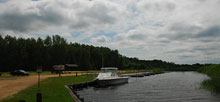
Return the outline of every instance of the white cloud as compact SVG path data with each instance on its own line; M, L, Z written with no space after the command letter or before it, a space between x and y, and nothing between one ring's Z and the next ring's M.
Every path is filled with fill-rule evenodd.
M220 16L219 12L220 6L219 0L91 0L41 0L37 1L25 0L9 0L5 2L0 2L0 33L4 35L7 34L22 37L38 37L33 34L38 34L41 36L59 34L70 41L106 46L115 49L119 49L119 52L128 56L137 57L141 59L160 59L168 61L172 61L178 63L194 63L199 62L203 63L208 62L219 62L220 56L220 50L218 49L220 37L220 24L219 20ZM105 35L112 32L117 32L113 35ZM95 35L102 30L103 34ZM74 37L72 33L80 34ZM88 42L84 42L86 38Z
M103 44L111 40L111 39L103 35L100 36L91 38L91 42L101 44Z

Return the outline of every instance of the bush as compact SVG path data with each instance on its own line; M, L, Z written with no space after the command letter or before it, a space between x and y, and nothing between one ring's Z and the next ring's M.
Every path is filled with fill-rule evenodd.
M198 68L198 72L200 72L208 75L210 78L209 80L206 80L202 82L202 88L210 90L212 92L219 94L220 92L220 65L218 64L214 64L209 66L208 66L200 68L199 70Z
M154 68L153 67L152 72L164 72L164 70L160 68Z

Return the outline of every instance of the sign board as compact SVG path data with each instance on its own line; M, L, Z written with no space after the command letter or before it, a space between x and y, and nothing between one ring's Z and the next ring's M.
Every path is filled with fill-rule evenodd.
M42 71L42 66L38 66L36 70L37 73L41 73Z

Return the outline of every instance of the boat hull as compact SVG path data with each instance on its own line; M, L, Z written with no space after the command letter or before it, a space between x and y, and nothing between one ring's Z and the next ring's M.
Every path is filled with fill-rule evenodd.
M98 87L102 87L109 86L117 85L121 84L128 83L128 77L120 77L122 78L110 79L103 79L99 80L99 79L96 80L97 84Z

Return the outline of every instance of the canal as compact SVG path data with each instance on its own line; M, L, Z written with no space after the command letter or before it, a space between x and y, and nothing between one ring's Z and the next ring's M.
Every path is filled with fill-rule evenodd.
M200 88L200 83L204 80L209 79L206 75L195 72L168 72L170 73L158 74L160 75L147 76L140 78L129 78L129 82L130 83L117 86L113 86L106 88L96 88L92 87L78 91L78 94L82 97L83 97L85 102L220 102L220 98L219 95L216 95L212 94L208 91Z

